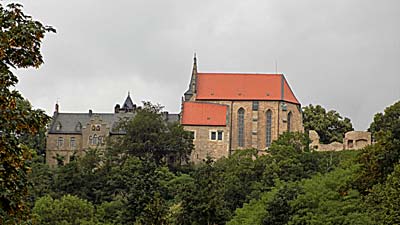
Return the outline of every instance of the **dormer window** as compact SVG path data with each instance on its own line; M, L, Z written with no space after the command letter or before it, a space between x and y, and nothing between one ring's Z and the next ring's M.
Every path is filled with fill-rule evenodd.
M60 131L62 127L60 122L57 122L56 127L55 126L56 131Z
M75 127L76 132L77 131L81 131L82 129L82 124L79 122L78 122Z

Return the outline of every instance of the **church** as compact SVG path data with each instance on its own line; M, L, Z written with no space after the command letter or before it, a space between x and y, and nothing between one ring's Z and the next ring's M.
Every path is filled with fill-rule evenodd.
M285 132L303 132L301 104L297 99L283 74L245 73L221 73L199 72L197 68L197 60L195 56L188 90L184 94L182 100L181 123L185 130L192 132L195 148L191 156L191 161L196 163L208 157L215 159L228 156L237 150L254 148L262 151L268 148L273 140L277 139L279 135Z

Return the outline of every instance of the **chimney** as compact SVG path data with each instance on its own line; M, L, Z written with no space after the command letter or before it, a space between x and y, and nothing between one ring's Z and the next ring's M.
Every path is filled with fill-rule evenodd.
M93 112L90 108L89 110L89 116L91 117L93 113Z
M120 109L120 105L118 104L116 104L115 108L114 106L114 111L115 113L119 113Z
M54 115L57 115L59 112L59 106L57 102L55 105L55 108Z

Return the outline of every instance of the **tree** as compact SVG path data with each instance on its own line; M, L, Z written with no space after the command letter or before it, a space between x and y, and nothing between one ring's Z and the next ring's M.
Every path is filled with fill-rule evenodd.
M387 181L383 184L378 184L374 186L370 194L366 198L366 205L369 211L375 220L375 224L400 224L400 205L395 203L399 202L400 192L400 164L397 164L394 169L393 173L388 176Z
M369 130L371 131L376 142L374 144L363 149L357 159L357 162L361 164L361 169L357 175L355 183L360 192L368 193L372 186L379 183L383 183L388 175L393 172L395 164L399 162L400 158L400 102L398 102L386 108L384 114L378 112L374 117L374 119L370 126Z
M34 216L38 224L45 225L62 225L66 224L71 225L78 225L85 221L85 222L94 221L94 206L89 202L85 200L79 199L78 197L69 195L65 195L60 200L51 198L50 196L45 196L37 200L33 209Z
M31 151L27 146L23 144L19 137L22 135L35 135L46 125L48 118L42 110L33 110L31 106L23 98L19 92L11 89L19 81L10 69L33 67L38 68L43 62L40 50L41 42L46 32L56 32L53 28L46 26L26 15L22 11L22 6L18 4L9 4L5 6L0 2L0 114L0 216L0 223L21 223L25 218L28 211L24 202L27 195L27 175L29 168L25 161L31 157Z
M400 100L392 105L387 107L384 111L384 113L379 113L375 114L373 122L370 125L369 131L372 132L373 136L379 132L379 131L383 131L390 132L393 136L393 138L400 139Z
M353 130L352 124L349 118L343 118L339 113L334 110L326 111L322 106L318 105L314 106L311 103L309 106L303 107L303 123L306 133L310 130L315 130L319 134L321 143L328 144L335 141L342 142L344 134L349 131Z
M148 102L144 102L144 107L138 111L133 119L126 121L121 121L120 126L126 131L126 135L115 140L111 144L110 152L119 158L122 156L136 156L142 158L151 158L159 165L167 163L173 164L175 160L180 164L188 161L191 152L194 146L193 143L191 133L184 130L182 126L176 123L174 124L168 124L163 118L160 113L162 107L158 105L153 105Z

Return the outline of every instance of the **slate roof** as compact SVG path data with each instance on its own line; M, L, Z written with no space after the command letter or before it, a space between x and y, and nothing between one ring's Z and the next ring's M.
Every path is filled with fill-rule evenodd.
M103 123L106 123L109 127L113 128L119 122L121 118L126 117L130 118L134 116L133 112L128 114L124 113L119 114L107 113L93 113L90 117L90 113L56 113L53 118L52 124L49 129L49 134L80 134L81 130L77 129L79 124L82 126L86 126L90 121L92 117L99 116ZM61 129L57 130L58 123L61 125Z
M124 109L133 110L134 108L134 104L130 96L130 95L129 93L122 107L122 109Z
M77 129L77 125L85 126L89 123L92 117L99 116L103 123L106 123L111 129L111 134L123 134L126 132L120 131L115 131L114 129L117 125L120 120L124 118L130 118L134 117L137 113L93 113L90 117L90 113L56 113L54 116L48 132L50 134L81 134L81 130ZM168 122L179 122L179 114L168 114L164 119ZM61 129L57 130L56 128L59 123L61 125Z
M199 100L281 100L297 104L300 104L290 87L283 74L254 74L232 73L197 73L197 94L196 99Z
M226 124L227 112L228 106L220 104L213 103L197 102L183 102L182 125L195 125L218 126L225 126Z

